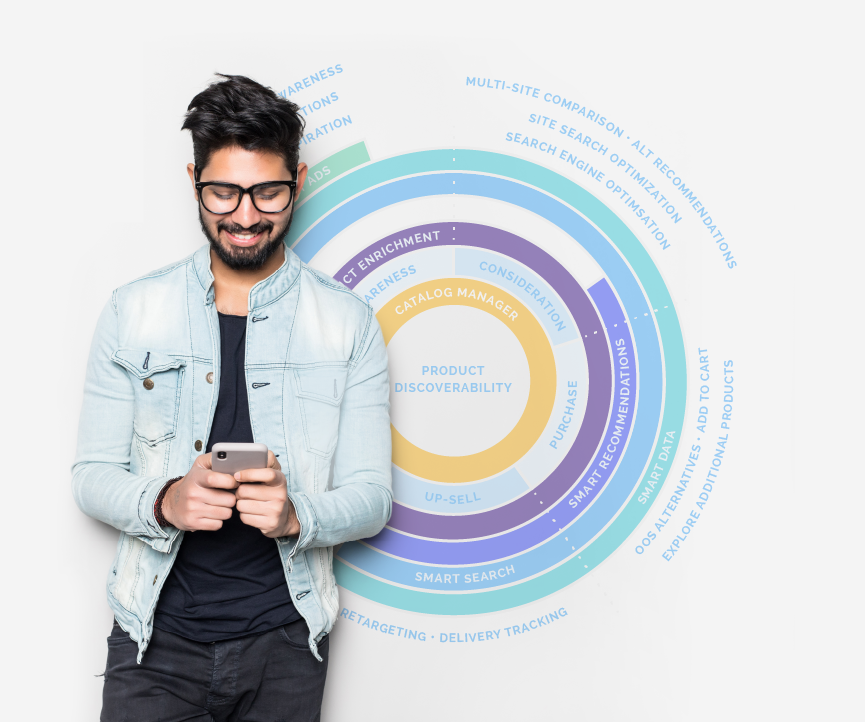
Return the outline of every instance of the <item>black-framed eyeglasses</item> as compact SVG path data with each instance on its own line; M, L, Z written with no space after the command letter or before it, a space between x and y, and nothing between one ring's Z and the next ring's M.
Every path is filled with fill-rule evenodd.
M196 182L195 187L198 192L200 201L206 210L214 214L223 215L233 213L239 206L245 193L249 195L255 208L261 213L279 213L287 209L291 203L297 184L296 180L262 182L246 188L234 184L219 182Z

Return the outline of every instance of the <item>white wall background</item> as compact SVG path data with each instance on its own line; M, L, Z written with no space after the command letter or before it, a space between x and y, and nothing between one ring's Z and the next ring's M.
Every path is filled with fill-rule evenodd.
M574 78L585 97L617 96L617 107L673 154L714 205L750 265L747 299L754 321L739 330L749 352L747 419L743 417L731 483L676 576L645 567L626 581L641 605L618 603L622 582L599 573L563 593L562 600L586 613L561 630L497 648L495 655L437 649L409 661L395 645L347 629L335 631L325 711L326 720L479 719L850 719L861 714L863 599L860 520L865 496L858 450L862 446L861 335L863 240L859 216L862 194L861 8L852 3L730 2L711 6L691 3L402 2L232 3L53 3L4 9L2 202L5 225L0 250L4 320L0 373L4 446L2 644L4 718L94 720L98 715L110 613L104 598L104 577L114 551L115 531L83 516L72 502L69 480L87 351L96 318L113 287L186 254L201 243L185 170L192 146L179 129L185 107L214 71L247 73L275 86L310 56L335 57L345 43L391 59L396 70L437 60L412 48L456 48L483 63L521 63ZM399 90L384 73L379 79L382 102L398 100ZM569 682L582 674L592 684L577 690Z

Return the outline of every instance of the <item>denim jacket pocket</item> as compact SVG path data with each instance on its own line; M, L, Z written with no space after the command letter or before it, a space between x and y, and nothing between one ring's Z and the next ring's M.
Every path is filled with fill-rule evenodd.
M147 444L153 446L175 436L181 396L183 373L185 365L185 360L167 354L146 350L121 348L112 355L112 361L125 368L132 376L134 395L134 408L133 427L135 434Z
M307 450L318 455L328 457L332 454L336 446L340 412L340 406L344 393L347 374L347 365L332 365L300 369L295 369L295 375L304 431L304 445Z

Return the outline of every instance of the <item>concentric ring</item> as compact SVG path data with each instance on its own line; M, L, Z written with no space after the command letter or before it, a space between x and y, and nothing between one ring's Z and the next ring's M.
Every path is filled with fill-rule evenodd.
M682 421L685 394L684 353L678 321L662 279L639 241L611 211L580 187L557 174L526 161L491 153L459 150L411 154L371 164L342 177L310 199L299 211L294 234L305 233L296 250L305 259L343 228L377 208L416 197L457 192L488 197L520 206L549 220L582 244L604 271L626 311L640 359L640 402L630 442L614 478L605 491L576 523L520 557L522 565L541 550L560 561L532 577L515 574L499 588L468 594L437 594L397 581L387 582L337 562L340 583L358 593L399 608L443 614L469 614L508 608L544 596L572 582L606 558L636 526L649 506L642 503L660 490L675 452ZM590 536L575 535L576 524L596 529ZM349 554L360 548L385 558L368 547L352 544ZM648 404L657 408L653 420L645 411ZM647 485L640 495L632 494L641 481ZM472 572L467 578L480 578L484 573ZM470 591L471 585L447 591ZM526 580L513 585L516 575ZM572 542L569 553L562 542ZM462 548L467 542L449 545ZM455 168L463 172L442 173Z
M465 483L493 476L512 466L533 446L544 429L555 398L556 368L552 351L542 327L524 305L508 293L481 281L452 278L445 278L418 284L402 292L377 314L386 345L403 324L425 311L447 305L464 305L489 313L516 335L529 363L531 388L527 405L516 426L498 443L477 453L464 456L446 456L429 452L411 443L392 424L393 460L396 465L417 476L446 483ZM512 310L508 316L495 303L501 304L503 299ZM413 298L424 300L420 306L410 303Z

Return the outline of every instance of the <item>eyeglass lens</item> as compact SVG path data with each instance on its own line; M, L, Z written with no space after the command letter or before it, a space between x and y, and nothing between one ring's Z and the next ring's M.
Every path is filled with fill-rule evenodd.
M256 187L251 192L254 205L260 212L269 213L279 213L286 209L291 202L292 194L292 189L290 185L274 183ZM201 190L201 199L204 206L210 212L219 214L233 212L239 205L241 192L238 187L227 185L208 185Z

